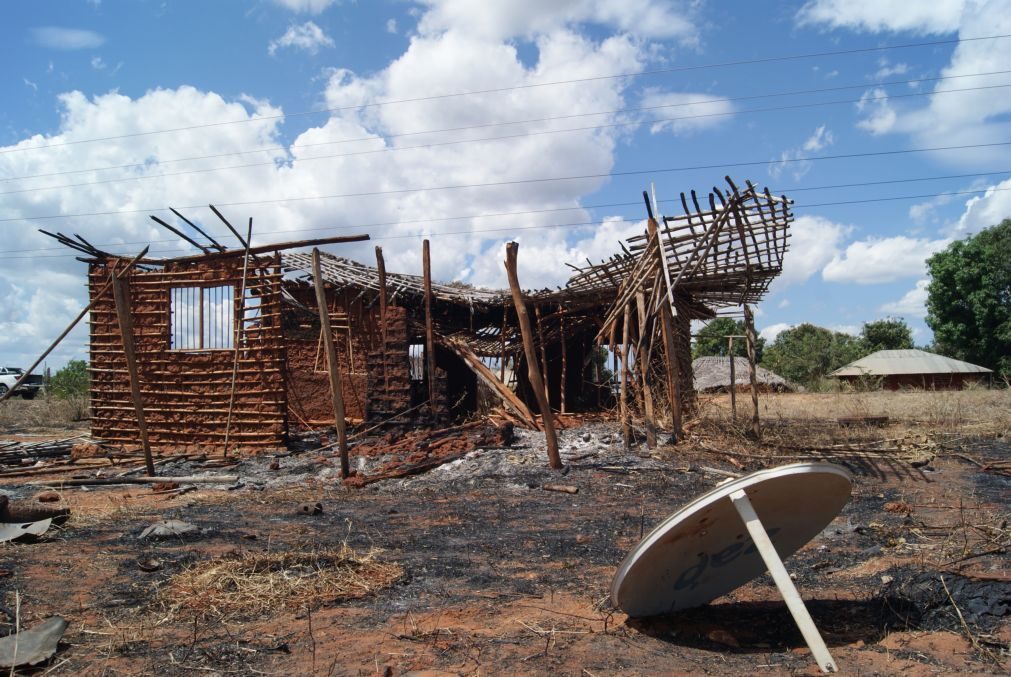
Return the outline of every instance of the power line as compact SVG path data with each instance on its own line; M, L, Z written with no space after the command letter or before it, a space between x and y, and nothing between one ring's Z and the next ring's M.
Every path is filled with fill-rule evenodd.
M305 227L280 231L260 231L259 236L325 231L330 232L349 230L370 230L403 225L410 225L463 220L471 220L515 216L523 216L539 214L636 206L641 206L641 201L605 203L504 212L480 213L429 218L379 222L339 226L323 226ZM1005 174L1011 174L1011 169L982 172L902 178L802 187L778 188L772 191L775 194L790 194L801 192L872 186L981 177ZM178 238L173 239L155 240L97 244L96 247L118 247L134 245L164 244L178 242ZM40 252L51 251L66 251L62 245L53 247L15 250L6 250L5 254ZM680 204L679 198L659 199L660 204L674 203ZM233 235L221 235L218 240L228 240L235 239Z
M774 112L872 101L994 89L1011 87L1009 83L968 88L891 95L887 94L861 98L741 110L653 119L649 122L653 124L703 118L724 117L747 113ZM299 158L299 162L341 158L364 155L477 143L591 130L640 125L643 121L636 120L556 130L544 130L478 139L464 139L411 146L391 147L362 151ZM220 167L185 170L174 172L126 177L121 177L61 185L19 189L0 192L0 196L105 184L168 178L178 176L271 166L276 166L276 161L267 161Z
M389 240L427 238L434 239L441 237L501 232L511 232L573 227L598 226L599 220L569 223L547 224L528 226L505 226L497 228L450 231L437 233L392 235L371 238L369 242L380 242ZM991 191L998 192L1011 191L1011 187L1004 188L989 187L972 190L944 192L876 198L865 198L853 200L805 204L795 204L793 209L802 209L840 205L869 204L885 201L893 201L965 195ZM59 255L31 256L0 256L0 260L62 258L73 258L78 254L61 254ZM191 251L191 248L176 248L152 250L150 254L161 254ZM363 229L365 226L345 226L332 229ZM620 223L634 223L630 218L619 216ZM622 203L630 206L640 204L636 203ZM291 232L301 232L299 229Z
M802 157L773 160L761 160L676 167L660 168L556 177L547 177L467 184L456 184L337 194L214 203L220 207L227 207L296 202L316 200L367 197L434 191L535 184L539 183L634 176L714 169L722 169L775 164L785 164L831 160L895 156L919 153L1010 146L1011 142L980 143L947 146ZM145 213L166 211L161 206L153 208L84 213L0 218L0 222L27 221L90 216L102 216L141 212ZM205 205L189 205L179 209L201 208Z
M910 43L778 56L640 71L636 72L589 77L469 91L431 95L427 96L375 102L284 114L210 123L158 130L69 141L43 145L1 150L0 154L18 152L144 136L228 125L304 116L400 104L530 89L567 84L575 84L595 81L703 70L709 69L800 60L829 56L836 56L904 49L1008 38L1011 34L994 35Z
M652 106L637 107L519 120L496 122L465 126L407 132L397 134L375 135L310 143L272 146L207 155L163 160L158 160L158 165L266 152L291 150L330 145L372 141L386 141L396 138L526 124L530 124L604 115L613 115L673 108L710 105L720 103L825 93L839 91L884 87L1009 74L1011 70L997 71L871 83L863 83L805 90L798 90L732 97L722 97ZM87 168L1 178L4 182L99 171L143 168L149 166L146 161L112 166ZM898 99L910 95L921 96L960 90L941 90L941 92L926 92L892 96ZM685 118L672 118L664 121L686 119L699 116L689 116ZM848 100L841 103L849 103L854 101Z

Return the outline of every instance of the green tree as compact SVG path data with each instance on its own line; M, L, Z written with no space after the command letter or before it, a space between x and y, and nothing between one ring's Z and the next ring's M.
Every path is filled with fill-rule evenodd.
M998 225L981 231L975 235L953 243L927 260L929 277L926 321L934 334L936 348L944 354L993 369L1006 378L1011 377L1011 219L1006 219Z
M697 333L692 352L693 359L704 356L726 356L728 352L728 341L725 336L745 336L745 325L743 321L725 317L720 317L711 321ZM735 356L746 357L747 353L745 339L734 339L733 352ZM755 348L757 361L761 362L766 342L764 338L757 337Z
M859 338L843 333L833 331L807 323L805 323L779 333L772 345L765 349L763 365L792 382L811 385L834 370L864 355L864 344Z
M861 334L861 338L864 344L864 349L867 354L881 350L889 350L910 349L914 348L914 344L911 330L901 318L886 318L881 320L864 323Z
M49 392L58 398L65 399L87 395L90 385L90 376L87 362L80 360L70 360L65 366L54 374L50 380L48 387Z

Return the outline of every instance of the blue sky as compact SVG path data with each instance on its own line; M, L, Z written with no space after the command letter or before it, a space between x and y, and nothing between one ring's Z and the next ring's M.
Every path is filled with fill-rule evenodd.
M36 229L75 232L113 251L136 252L144 241L166 255L183 254L187 246L150 222L148 213L170 220L173 205L229 243L225 230L204 205L216 203L236 222L254 217L254 241L265 242L344 232L369 232L376 242L332 249L372 264L374 243L383 245L389 269L418 272L422 237L432 238L435 276L501 288L504 242L520 241L520 281L529 288L565 283L566 261L600 260L617 250L617 240L642 230L641 192L654 182L665 212L678 213L678 192L748 179L794 198L797 218L784 272L756 313L765 336L804 321L849 332L885 315L903 317L921 344L931 341L923 317L926 256L1011 214L1011 145L1011 80L1011 38L989 38L1011 33L1011 1L918 3L853 0L747 3L664 0L456 0L193 2L71 1L5 4L0 40L0 225L7 233L0 255L0 352L10 364L27 364L85 304L84 265ZM82 326L50 360L51 367L86 354L86 332ZM847 159L803 160L830 155L864 155ZM952 150L892 153L944 146Z

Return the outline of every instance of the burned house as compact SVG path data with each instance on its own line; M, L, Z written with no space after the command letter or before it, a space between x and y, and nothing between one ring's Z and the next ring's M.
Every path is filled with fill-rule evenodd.
M379 248L375 268L314 249L312 256L296 249L366 239L360 236L227 249L198 229L209 244L184 236L204 253L171 259L138 258L129 261L63 235L53 236L87 255L91 304L92 434L113 444L136 445L146 439L152 448L264 449L284 445L291 428L333 426L341 409L349 422L448 421L468 417L489 400L507 420L536 429L542 416L528 372L527 355L533 353L551 411L561 413L618 409L623 420L645 420L647 429L669 425L676 429L693 402L690 320L711 318L719 308L757 303L781 269L792 215L788 200L748 186L742 191L728 181L730 190L714 189L703 207L694 192L681 196L682 214L648 218L646 233L616 245L621 251L605 261L577 266L564 288L522 293L535 352L525 353L515 299L510 292L431 281L425 242L425 275L386 274Z

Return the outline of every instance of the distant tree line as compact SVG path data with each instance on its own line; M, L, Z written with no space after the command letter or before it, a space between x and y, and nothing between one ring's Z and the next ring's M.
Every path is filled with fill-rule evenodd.
M954 243L927 260L929 277L926 323L934 333L934 343L922 349L987 367L995 371L999 380L1011 380L1011 219L1005 219L1002 223ZM793 382L807 386L815 385L832 371L879 350L914 348L912 332L901 318L887 318L863 324L860 334L855 336L805 323L781 332L769 346L761 337L756 343L756 356L764 366ZM727 318L716 318L698 333L693 349L693 357L728 354L728 336L745 334L743 322ZM732 350L735 356L746 355L744 339L735 339Z

